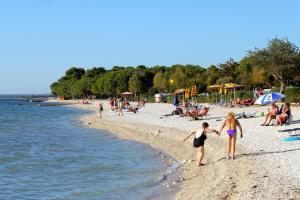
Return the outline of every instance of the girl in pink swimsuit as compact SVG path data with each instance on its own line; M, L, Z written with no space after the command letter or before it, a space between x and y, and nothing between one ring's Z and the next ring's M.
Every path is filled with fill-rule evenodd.
M243 137L242 128L238 120L236 118L235 120L235 115L233 112L229 112L228 115L227 119L224 121L221 127L219 132L221 133L221 132L226 125L227 130L226 131L228 135L228 139L227 154L227 159L231 159L229 158L235 159L235 148L237 136L237 126L240 130L240 135L241 139ZM230 156L231 154L231 158Z

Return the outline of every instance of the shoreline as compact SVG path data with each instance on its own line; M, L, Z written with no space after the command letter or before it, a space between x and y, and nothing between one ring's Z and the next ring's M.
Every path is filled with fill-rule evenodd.
M134 120L133 114L126 114L122 117L116 116L109 109L105 101L105 110L103 114L104 118L100 119L96 112L98 104L94 101L92 105L69 105L82 109L93 110L94 112L79 118L85 127L103 129L108 131L120 138L131 140L148 144L153 148L157 148L161 150L172 157L180 163L182 163L180 168L181 172L181 188L175 195L174 199L265 199L284 198L295 199L299 193L299 188L293 184L285 188L284 183L292 183L296 182L289 177L279 176L279 174L269 169L270 165L264 163L264 158L259 158L267 156L272 153L264 150L260 153L248 153L252 146L248 147L239 137L237 144L237 155L238 159L231 161L224 160L224 153L226 142L223 137L218 138L211 134L206 142L205 149L206 152L205 157L206 165L202 167L196 167L194 161L196 153L191 144L191 140L185 143L181 140L188 131L193 130L196 124L202 122L182 122L192 124L190 130L184 126L181 127L173 124L167 124L162 127L160 122L156 127L151 120L151 116L143 113L143 117L148 116L150 123L145 117L145 124ZM215 127L217 123L212 123L211 127ZM139 116L142 113L138 113L134 116ZM210 124L212 120L206 119ZM128 119L129 115L132 119ZM169 106L165 104L162 106Z

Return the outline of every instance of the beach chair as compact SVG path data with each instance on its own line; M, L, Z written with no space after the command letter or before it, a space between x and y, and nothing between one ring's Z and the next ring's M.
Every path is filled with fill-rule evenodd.
M222 99L216 104L220 106L221 106L221 107L225 105L225 103L226 103L224 99Z
M291 114L289 114L286 120L283 124L285 125L289 125L293 123L293 115Z

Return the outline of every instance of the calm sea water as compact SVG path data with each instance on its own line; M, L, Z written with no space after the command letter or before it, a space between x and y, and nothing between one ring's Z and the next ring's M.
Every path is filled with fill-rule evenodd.
M178 188L174 187L167 188L162 185L171 181L171 176L167 175L173 167L162 161L160 152L142 144L117 139L103 131L85 128L77 121L79 116L88 112L65 106L48 107L42 106L19 99L0 99L0 199L95 199L170 199L172 194Z

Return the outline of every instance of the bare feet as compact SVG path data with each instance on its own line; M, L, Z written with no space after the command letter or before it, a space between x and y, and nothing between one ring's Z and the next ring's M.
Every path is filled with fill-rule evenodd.
M204 163L200 163L199 162L198 167L206 165Z

